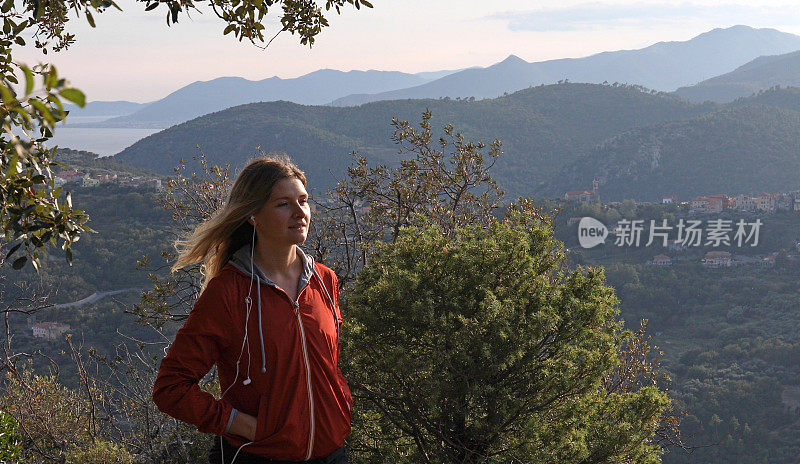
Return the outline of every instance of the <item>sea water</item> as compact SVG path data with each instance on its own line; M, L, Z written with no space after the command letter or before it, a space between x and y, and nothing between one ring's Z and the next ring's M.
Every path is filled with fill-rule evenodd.
M116 154L141 139L161 130L162 129L124 128L111 128L73 127L72 125L80 124L99 123L114 116L69 116L66 121L57 126L53 137L47 142L46 147L52 147L67 148L92 152L101 156L110 156Z
M110 156L118 153L139 140L159 131L162 129L118 128L74 128L67 126L59 126L54 133L54 137L47 142L46 146L51 147L67 148L92 152L102 156Z

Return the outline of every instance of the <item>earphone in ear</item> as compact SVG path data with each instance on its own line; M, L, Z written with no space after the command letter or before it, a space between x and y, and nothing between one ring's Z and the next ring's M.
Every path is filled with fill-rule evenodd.
M254 215L251 215L250 218L251 221L255 222L255 219Z

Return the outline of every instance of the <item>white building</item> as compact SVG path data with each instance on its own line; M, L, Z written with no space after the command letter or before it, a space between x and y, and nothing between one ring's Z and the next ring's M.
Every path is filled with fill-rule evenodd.
M51 340L59 339L66 331L70 330L70 326L67 324L63 324L55 322L43 322L35 324L32 328L33 336L37 338L41 338Z
M730 267L732 264L732 256L730 252L724 251L711 251L706 253L705 257L702 261L703 265L710 268L725 267Z

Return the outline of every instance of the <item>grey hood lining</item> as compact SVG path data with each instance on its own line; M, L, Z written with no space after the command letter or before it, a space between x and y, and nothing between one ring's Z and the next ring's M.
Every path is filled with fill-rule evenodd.
M278 284L266 277L255 262L251 263L251 244L246 244L237 250L233 255L229 262L237 269L241 271L249 277L253 277L251 274L251 265L256 278L261 282L276 288L281 288ZM298 290L306 286L312 277L314 272L314 262L313 257L307 255L299 246L295 246L296 250L302 261L303 266L298 285Z

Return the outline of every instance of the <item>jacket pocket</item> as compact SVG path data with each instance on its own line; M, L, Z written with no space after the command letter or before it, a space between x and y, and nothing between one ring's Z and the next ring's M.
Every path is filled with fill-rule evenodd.
M261 395L259 399L258 413L256 418L257 422L254 440L256 442L266 439L270 434L275 433L267 426L268 418L268 401L266 396Z

